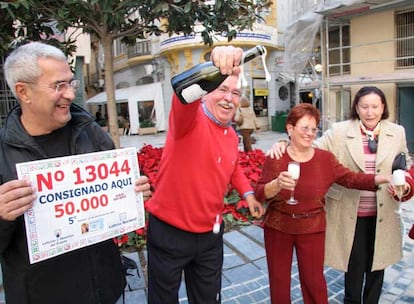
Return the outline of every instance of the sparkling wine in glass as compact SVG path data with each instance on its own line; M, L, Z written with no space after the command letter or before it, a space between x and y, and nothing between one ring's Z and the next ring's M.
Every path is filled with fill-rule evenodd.
M405 178L405 174L404 170L399 170L401 169L397 170L394 170L392 177L392 182L397 196L400 202L401 202L402 197L404 192Z
M288 171L289 173L295 181L296 183L300 175L300 165L298 162L292 161L288 163ZM286 202L291 205L295 205L299 203L298 202L294 197L294 188L291 193L291 198Z

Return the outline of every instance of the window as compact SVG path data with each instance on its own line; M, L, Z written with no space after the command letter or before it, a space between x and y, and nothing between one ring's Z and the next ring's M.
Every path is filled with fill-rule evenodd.
M284 85L280 87L278 93L279 97L282 101L286 101L288 99L289 95L289 91L286 85Z
M116 39L115 39L113 43L113 52L114 57L120 56L121 55L126 54L127 49L126 45L122 43L120 38Z
M126 128L126 125L129 125L129 111L128 102L124 102L122 103L118 103L116 104L118 116L118 127L121 128Z
M149 40L137 40L136 44L133 45L128 47L128 58L138 57L140 56L151 55L151 41Z
M156 118L155 105L153 100L148 100L150 101L138 101L139 126L141 128L150 127L154 127L156 123Z
M253 78L253 87L254 91L253 98L253 109L257 117L258 116L267 116L268 114L268 88L267 81L264 79L255 78L254 80Z
M335 115L336 121L340 121L344 120L349 119L350 112L351 106L351 94L349 90L343 90L335 92L336 107L336 111Z
M341 75L346 74L350 72L350 29L349 25L337 25L329 28L329 46L328 50L329 70L329 75Z
M406 67L410 67L414 66L414 11L410 11L408 12L401 12L396 15L396 41L397 63L397 67L401 68Z

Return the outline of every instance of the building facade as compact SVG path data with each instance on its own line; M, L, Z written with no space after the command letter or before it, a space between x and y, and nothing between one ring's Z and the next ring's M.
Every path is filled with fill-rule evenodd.
M411 114L414 110L414 1L397 1L371 0L369 1L341 1L349 5L343 5L337 1L336 6L323 5L316 11L324 17L321 26L321 54L323 70L320 79L320 88L323 100L324 127L328 128L332 122L348 119L350 107L354 94L363 86L376 86L385 92L390 112L389 120L404 126L407 134L407 141L410 152L414 153L414 121Z
M390 120L405 126L410 151L414 152L414 121L410 116L414 107L414 4L412 0L279 0L273 2L272 7L263 16L265 22L255 24L253 30L238 33L237 38L229 43L223 37L217 36L214 46L229 44L241 47L246 50L258 44L264 45L267 50L265 62L272 79L266 82L263 62L259 59L247 63L244 68L248 84L245 90L263 130L273 129L273 118L279 113L286 113L294 105L301 102L314 103L322 112L322 129L328 129L333 122L347 119L354 94L364 85L376 85L385 92L390 110ZM141 40L132 46L126 46L118 40L113 44L114 62L114 76L118 114L130 122L130 134L137 134L141 125L154 124L159 132L168 130L168 114L170 110L172 90L170 80L172 76L208 59L212 48L203 44L200 36L172 36L150 37L146 40ZM104 76L103 53L98 41L83 39L79 41L81 53L76 55L76 74L83 79L85 93L79 95L78 102L93 113L102 108L104 118L106 99ZM16 102L0 74L0 124L2 124L8 111Z
M159 37L151 37L147 40L138 41L134 46L125 46L117 40L114 44L114 80L118 95L122 96L128 91L138 95L141 87L143 91L150 83L159 83L162 88L162 107L152 99L146 100L136 100L129 98L117 99L118 111L124 116L128 116L131 122L131 134L136 134L140 124L151 119L158 127L160 132L168 129L168 114L170 110L172 91L170 80L173 76L197 64L209 60L212 47L203 44L201 36L197 35L190 36L176 35L170 37L166 35ZM289 22L299 14L295 8L298 4L301 9L308 9L313 1L297 1L282 0L273 3L270 9L262 15L266 22L254 24L253 30L239 32L236 39L229 42L223 37L217 35L213 46L229 44L240 47L246 50L256 45L262 45L266 47L267 53L264 61L271 76L271 81L265 81L265 67L262 60L258 59L245 64L244 70L248 85L244 90L259 120L261 128L265 130L271 127L271 117L277 111L288 111L294 101L293 86L290 81L280 77L282 73L283 43L284 29ZM102 60L99 45L95 44L92 50L94 54L89 66L84 72L89 73L87 87L90 99L86 103L93 113L98 104L106 102L102 93L99 97L92 96L104 89Z

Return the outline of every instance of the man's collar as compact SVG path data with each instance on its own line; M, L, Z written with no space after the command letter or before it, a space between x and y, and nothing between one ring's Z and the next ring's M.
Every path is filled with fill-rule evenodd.
M231 123L231 121L225 125L223 124L213 116L213 115L207 108L203 100L202 103L202 107L203 111L207 117L211 120L216 124L221 127L230 127Z

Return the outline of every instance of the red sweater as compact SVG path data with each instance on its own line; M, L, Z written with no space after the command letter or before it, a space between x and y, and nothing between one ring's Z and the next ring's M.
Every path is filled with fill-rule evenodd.
M324 150L316 149L314 156L310 161L300 163L300 176L294 192L294 197L299 201L299 205L290 205L286 203L291 194L291 191L282 189L275 197L271 199L265 217L265 225L272 228L288 233L297 234L324 231L326 226L325 213L323 209L325 204L324 197L330 187L333 183L337 183L345 187L363 190L375 191L376 189L374 178L375 174L356 173L341 165L332 153ZM260 201L265 202L264 188L265 184L278 177L280 172L287 170L288 162L292 160L286 152L280 160L273 159L267 157L264 164L261 176L256 189L256 198ZM293 214L297 214L299 218L294 218ZM311 215L304 219L305 214Z
M244 194L253 189L238 162L238 138L232 126L221 126L206 115L200 105L199 101L190 104L184 105L174 95L169 120L169 127L153 197L146 204L147 210L156 217L173 226L189 232L200 233L211 231L215 222L216 215L220 214L220 221L224 205L224 198L230 182L240 194Z
M410 174L412 178L406 178L406 182L410 184L411 187L410 191L406 196L402 198L402 201L406 201L412 198L414 193L414 165L408 170L407 170Z

